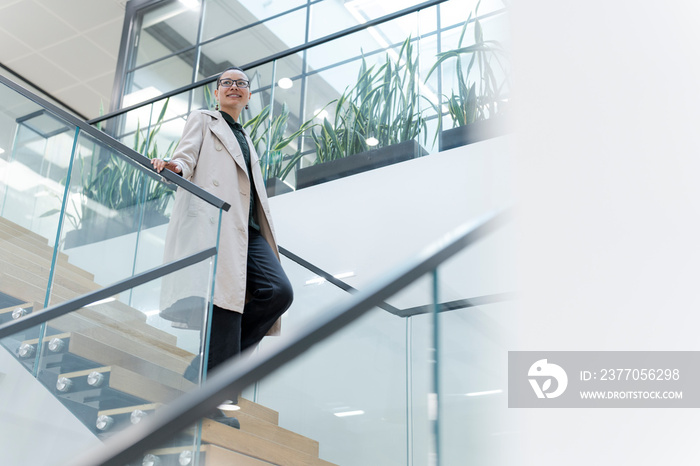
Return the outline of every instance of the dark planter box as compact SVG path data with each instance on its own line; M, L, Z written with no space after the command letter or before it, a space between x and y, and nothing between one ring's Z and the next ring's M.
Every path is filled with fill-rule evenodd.
M290 186L275 176L274 178L268 179L266 183L266 189L268 197L272 197L294 191L294 189Z
M321 164L299 169L296 173L296 188L300 189L386 166L426 155L427 151L414 139L397 144L353 155Z
M506 134L508 130L505 117L497 117L486 120L481 120L464 126L458 127L448 130L442 131L440 136L441 140L440 149L442 151L496 137Z

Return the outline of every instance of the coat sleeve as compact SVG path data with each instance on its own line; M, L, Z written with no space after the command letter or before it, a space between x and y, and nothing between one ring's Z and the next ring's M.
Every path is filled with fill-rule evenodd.
M180 166L182 178L190 179L197 164L203 140L203 130L207 120L206 115L198 111L194 111L188 116L181 139L171 159L171 161Z

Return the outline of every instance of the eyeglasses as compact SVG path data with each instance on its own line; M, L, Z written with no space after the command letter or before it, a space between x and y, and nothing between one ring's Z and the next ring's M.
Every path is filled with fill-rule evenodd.
M245 80L239 80L223 79L219 81L219 85L224 88L228 88L232 86L233 86L234 82L238 88L248 88L249 86L249 81Z

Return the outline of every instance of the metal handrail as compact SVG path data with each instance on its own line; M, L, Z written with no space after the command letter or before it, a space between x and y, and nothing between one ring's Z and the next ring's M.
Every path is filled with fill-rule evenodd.
M356 320L390 296L395 294L440 265L458 252L495 231L510 219L509 211L504 211L471 225L461 227L415 257L402 267L375 282L365 290L354 294L343 304L320 314L314 321L254 353L228 361L215 370L202 387L182 395L177 401L142 422L116 434L102 445L84 452L78 457L70 460L70 466L122 466L146 451L160 446L214 410L224 399L229 399L246 387L262 379L280 367L296 358L310 348Z
M68 123L77 127L82 131L109 147L118 151L132 161L155 173L149 158L126 146L112 137L44 99L11 80L0 75L0 83L6 86L49 111ZM169 170L163 170L159 176L191 193L219 209L228 210L231 205Z
M87 293L57 305L49 307L41 311L32 313L13 321L0 325L0 339L30 328L79 309L87 305L113 296L117 294L200 262L215 255L217 251L216 246L132 276L101 289Z

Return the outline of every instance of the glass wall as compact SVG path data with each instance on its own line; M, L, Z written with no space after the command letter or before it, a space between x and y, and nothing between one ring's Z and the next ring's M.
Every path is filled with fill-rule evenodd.
M149 131L158 129L158 156L169 156L168 148L179 139L184 119L191 110L214 107L213 78L230 65L243 66L251 79L252 105L242 116L243 121L263 120L253 137L272 194L308 186L502 134L509 97L509 40L507 11L502 0L452 0L394 17L386 17L421 3L322 0L305 2L232 2L209 0L198 2L170 1L154 2L136 14L134 36L130 38L128 68L117 71L125 76L121 108L155 99L150 103L102 122L104 130L145 153L136 143ZM177 26L188 17L188 27ZM362 26L373 20L380 22L369 27ZM164 115L159 111L167 103L168 109ZM157 96L168 93L169 97L158 100ZM179 94L177 88L191 85ZM330 34L343 33L329 40Z

